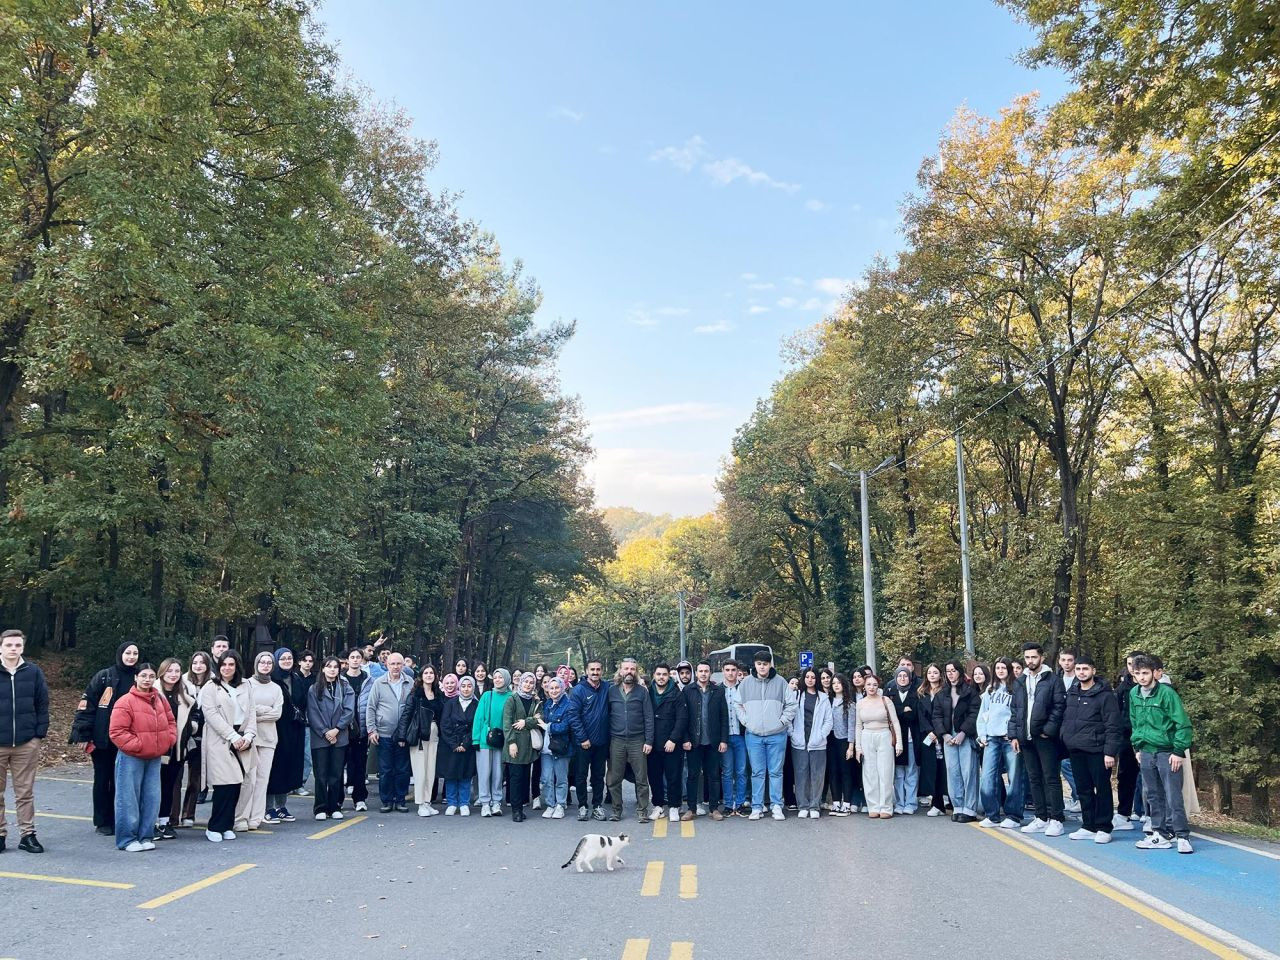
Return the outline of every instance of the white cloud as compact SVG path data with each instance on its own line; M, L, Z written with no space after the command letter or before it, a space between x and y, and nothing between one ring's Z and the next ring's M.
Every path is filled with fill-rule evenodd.
M828 209L828 204L820 200L814 199L808 199L804 205L806 210L813 212L822 212Z
M754 305L748 308L748 313L754 315L768 313L770 308L760 305Z
M816 279L813 284L814 289L826 294L834 296L838 296L844 294L851 284L851 280L845 278L831 277Z
M820 299L816 297L810 297L801 305L800 309L807 311L820 310L824 309L824 302Z
M711 324L706 324L697 326L693 329L695 334L717 334L730 332L734 329L733 325L726 320L722 320Z
M564 119L572 122L577 123L583 120L585 115L581 112L573 109L566 106L560 105L553 110L550 115L554 119Z
M622 428L646 427L666 424L716 421L724 419L728 412L723 406L698 402L682 402L642 407L597 415L590 420L592 429L600 431Z
M710 154L705 140L699 135L694 135L679 146L669 146L653 151L649 160L668 163L687 174L697 168L717 186L726 186L740 180L750 184L764 186L792 194L800 189L801 185L777 179L735 157L718 158Z
M776 306L782 309L790 309L795 307L798 305L798 301L793 297L788 296L780 298L776 303Z
M653 327L658 325L659 321L650 310L640 307L630 309L627 313L626 318L628 322L634 325L642 327Z
M716 465L714 452L684 453L661 449L618 447L597 449L594 459L585 468L595 492L595 502L600 505L626 505L645 511L678 515L697 515L711 510L716 502Z

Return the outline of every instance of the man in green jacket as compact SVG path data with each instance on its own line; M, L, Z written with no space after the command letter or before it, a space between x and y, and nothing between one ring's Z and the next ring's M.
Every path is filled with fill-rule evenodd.
M1192 744L1192 726L1179 696L1171 685L1160 683L1156 676L1156 663L1151 657L1141 656L1134 660L1133 678L1137 685L1129 694L1129 714L1132 727L1131 742L1139 763L1147 811L1151 819L1152 831L1135 845L1141 849L1168 849L1176 844L1179 853L1190 854L1194 852L1189 839L1190 831L1182 797L1183 774L1186 752Z

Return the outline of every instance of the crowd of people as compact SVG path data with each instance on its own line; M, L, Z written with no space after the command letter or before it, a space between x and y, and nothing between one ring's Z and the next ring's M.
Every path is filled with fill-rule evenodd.
M904 655L887 683L868 665L846 673L811 667L788 679L778 673L766 648L749 665L728 661L715 683L710 662L654 665L645 677L634 658L624 658L608 680L601 660L588 661L582 678L569 666L512 671L459 661L444 675L389 648L353 648L342 658L284 649L258 653L249 665L220 637L186 664L169 657L153 667L135 642L121 643L114 663L92 676L73 720L71 740L83 744L93 766L93 823L123 851L143 852L195 825L197 804L208 799L207 839L218 844L266 824L294 822L288 805L310 796L315 821L343 820L345 807L368 810L368 781L376 773L380 811L455 816L526 818L534 810L547 819L622 820L624 781L634 782L636 818L784 820L788 808L803 820L864 814L874 821L918 813L991 828L1061 836L1070 811L1082 821L1069 838L1106 844L1116 832L1143 828L1137 847L1192 853L1184 792L1190 790L1191 723L1158 658L1135 651L1114 686L1098 675L1094 661L1064 648L1053 671L1038 643L1025 643L1020 659L918 666ZM14 778L22 850L42 852L35 834L33 788L40 742L48 731L48 687L38 667L23 659L23 634L8 629L0 639L0 825L5 774Z

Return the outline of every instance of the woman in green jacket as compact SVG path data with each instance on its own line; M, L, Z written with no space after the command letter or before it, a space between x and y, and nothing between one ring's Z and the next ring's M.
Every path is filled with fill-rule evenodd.
M501 804L503 796L503 740L504 708L511 695L510 672L500 667L492 673L493 688L484 692L479 698L472 729L472 741L477 750L477 785L482 817L502 816Z
M509 792L512 803L512 822L525 821L524 806L530 790L530 769L541 748L541 742L534 746L534 732L541 733L541 705L535 695L537 684L535 674L525 673L521 678L516 694L508 699L503 709L504 759L508 766Z

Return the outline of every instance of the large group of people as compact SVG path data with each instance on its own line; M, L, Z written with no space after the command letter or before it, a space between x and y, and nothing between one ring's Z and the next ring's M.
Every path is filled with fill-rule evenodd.
M348 801L355 811L368 810L368 780L376 775L380 811L455 816L503 817L522 823L533 810L546 819L620 821L624 814L623 782L634 782L636 819L785 819L788 808L803 820L864 814L874 821L918 813L991 828L1061 836L1069 811L1081 818L1070 839L1109 843L1114 832L1143 828L1137 847L1192 853L1185 803L1191 723L1158 658L1135 651L1114 686L1099 676L1092 659L1064 648L1053 671L1038 643L1025 643L1019 659L918 665L905 655L885 681L868 665L848 672L809 668L784 679L765 648L748 664L725 662L715 683L710 662L653 665L647 676L630 656L605 680L603 661L590 660L581 679L571 667L515 671L459 661L443 676L391 649L353 648L342 658L283 648L257 654L249 667L221 636L184 666L172 657L153 667L133 641L120 644L114 663L92 677L72 723L72 741L82 743L93 764L93 823L124 852L145 851L195 825L196 805L209 799L205 838L218 844L266 824L294 822L289 803L310 796L314 820L343 820ZM23 634L11 629L0 637L0 740L0 824L5 772L14 776L23 850L43 850L35 836L32 789L40 742L48 730L48 688L38 667L22 659Z

